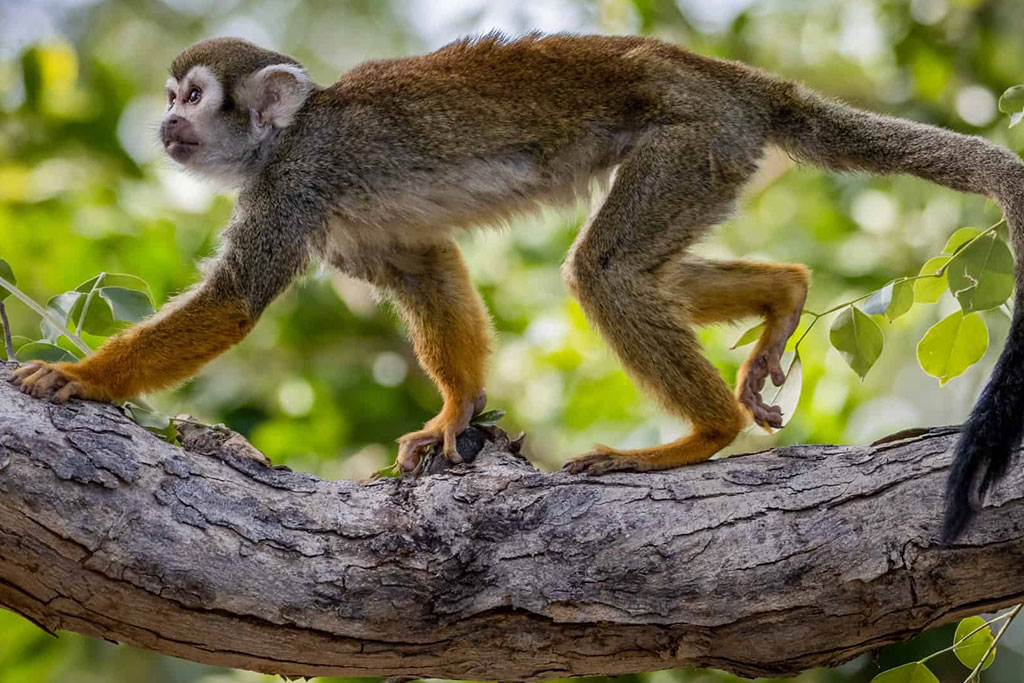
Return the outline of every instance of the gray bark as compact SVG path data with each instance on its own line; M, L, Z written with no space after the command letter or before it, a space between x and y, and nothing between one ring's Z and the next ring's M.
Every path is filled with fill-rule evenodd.
M960 544L945 549L936 543L953 428L939 428L879 446L788 446L668 472L591 477L538 473L499 430L473 429L459 445L462 452L480 452L472 462L414 480L328 481L264 464L241 438L205 428L189 429L182 448L165 443L123 418L115 407L83 402L59 406L25 397L4 381L9 371L0 364L0 603L51 632L70 630L205 663L291 675L402 676L513 680L634 672L680 666L716 667L743 675L789 675L816 666L830 666L940 623L1024 601L1024 475L1017 469L1001 484Z

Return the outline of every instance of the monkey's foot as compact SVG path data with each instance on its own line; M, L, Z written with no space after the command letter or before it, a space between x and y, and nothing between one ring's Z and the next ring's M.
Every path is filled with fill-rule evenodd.
M767 429L783 427L783 417L780 407L767 405L761 395L769 375L776 387L782 386L786 380L786 373L782 368L781 361L787 342L799 323L802 312L802 300L801 305L780 323L769 326L760 339L755 351L739 370L736 395L739 402L749 412L755 423Z
M571 474L578 474L585 473L593 475L598 475L615 471L642 471L659 468L652 468L645 457L643 451L618 451L602 444L595 444L593 451L575 458L566 463L562 469Z
M63 403L73 396L89 397L84 384L73 372L68 370L70 364L65 363L55 364L38 361L27 364L15 370L9 380L23 392L37 398L48 398L57 403Z
M781 354L776 355L765 352L750 359L741 367L737 388L737 399L750 414L756 424L766 428L781 428L783 424L783 415L780 407L767 405L764 401L761 394L766 382L766 378L771 375L774 386L781 386L785 380L785 374L781 368Z
M400 474L410 474L416 471L424 457L435 444L442 444L442 452L447 460L453 464L457 464L463 461L456 448L456 437L468 428L472 417L482 411L486 404L486 394L481 390L474 399L462 401L455 404L446 403L440 414L428 422L422 430L404 435L398 439L399 450L395 465Z
M648 471L669 469L704 461L732 442L742 427L742 422L738 415L735 423L731 427L698 432L668 444L650 448L633 450L617 450L598 443L591 452L575 458L564 465L563 469L571 474L583 473L597 475L615 471Z

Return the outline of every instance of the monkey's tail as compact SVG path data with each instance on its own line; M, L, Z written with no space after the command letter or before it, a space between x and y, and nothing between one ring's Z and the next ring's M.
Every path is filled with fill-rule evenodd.
M981 194L998 202L1006 216L1016 263L1015 305L1008 338L990 379L961 430L947 484L947 506L942 536L944 543L955 542L974 514L975 504L1007 472L1013 454L1024 435L1024 164L1014 152L977 136L969 136L928 125L867 112L827 99L800 86L775 82L772 88L778 108L771 114L770 139L800 159L835 170L867 171L882 174L911 174L963 192Z

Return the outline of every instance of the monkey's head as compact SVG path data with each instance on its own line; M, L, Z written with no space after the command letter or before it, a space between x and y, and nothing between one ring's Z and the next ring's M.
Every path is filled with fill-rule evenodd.
M160 126L160 138L169 156L189 170L227 179L238 180L256 171L269 155L281 131L291 125L314 85L299 62L289 57L235 38L217 38L199 42L186 49L172 62L166 86L167 108Z

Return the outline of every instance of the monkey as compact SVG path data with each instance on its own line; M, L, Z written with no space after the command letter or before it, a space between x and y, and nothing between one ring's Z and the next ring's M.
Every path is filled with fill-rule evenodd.
M603 182L604 200L583 226L563 263L564 280L630 375L673 414L690 421L691 433L670 443L628 451L599 446L565 465L571 474L661 470L704 461L732 442L751 421L768 429L782 426L782 412L761 398L767 379L780 386L786 378L779 359L801 316L811 274L803 265L700 258L692 246L734 211L738 196L769 146L780 147L796 159L836 171L915 175L955 190L995 199L1007 216L1018 264L1024 251L1024 165L1014 152L981 138L858 109L743 63L706 57L654 38L532 33L514 38L494 33L459 40L427 55L366 62L326 87L316 84L297 60L239 39L216 38L195 43L172 62L160 138L168 155L185 169L235 184L240 192L217 255L204 266L204 279L149 319L110 338L95 354L74 363L31 363L15 371L13 381L32 396L113 401L165 388L194 375L205 363L243 339L272 300L314 260L368 282L397 305L422 368L438 386L443 407L421 430L400 437L396 466L409 473L435 445L451 462L460 462L454 439L485 406L484 376L494 334L454 239L459 232L547 204L575 202ZM1003 476L1024 429L1024 315L1018 267L1016 305L1008 342L959 439L949 485L944 538L955 539L971 515L971 500ZM732 391L702 352L693 327L760 316L766 324Z

